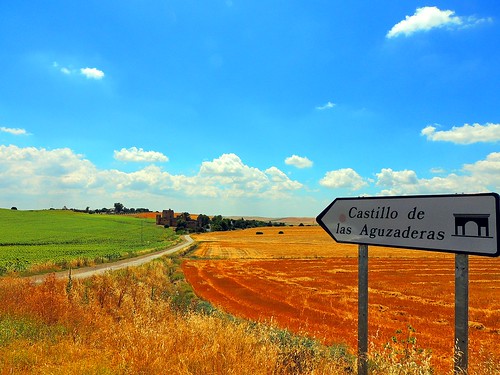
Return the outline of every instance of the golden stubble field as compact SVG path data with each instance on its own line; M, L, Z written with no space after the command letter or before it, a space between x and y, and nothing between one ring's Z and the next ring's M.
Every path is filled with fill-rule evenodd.
M200 243L194 255L200 259L184 261L183 268L186 276L198 295L226 311L238 316L260 321L272 321L283 327L315 337L326 343L347 343L355 352L357 335L357 245L336 244L319 226L295 227L253 228L241 231L207 233L193 236ZM436 252L386 248L371 246L369 250L369 332L371 349L381 349L401 329L404 340L409 324L414 328L418 347L432 350L432 361L439 373L449 372L452 366L454 331L454 255ZM470 256L469 274L469 367L472 373L486 361L500 367L500 259Z

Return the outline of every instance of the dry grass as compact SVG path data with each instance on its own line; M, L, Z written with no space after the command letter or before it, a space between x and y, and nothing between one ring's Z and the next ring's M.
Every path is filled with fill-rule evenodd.
M201 304L190 295L190 291L169 258L137 268L120 271L82 281L75 280L59 281L50 275L41 286L25 280L7 278L0 280L0 374L253 374L273 374L304 373L327 374L343 373L347 361L331 355L328 348L306 339L295 338L276 328L232 319L224 315L216 314L209 315L194 311Z
M320 227L294 227L281 229L265 227L263 235L256 235L254 230L203 234L196 237L200 244L194 254L205 259L187 261L184 266L186 275L198 294L229 312L249 319L264 320L272 318L283 327L296 331L305 331L326 343L345 342L352 348L356 348L357 314L357 246L336 244ZM390 361L398 357L388 358L386 344L391 342L395 332L410 325L416 329L415 337L420 347L432 350L431 363L439 373L445 373L452 368L453 354L454 294L454 255L436 252L370 247L369 276L369 327L374 350ZM498 345L500 338L500 273L500 258L470 257L470 306L469 361L471 373L484 374L500 373L500 351ZM280 229L285 233L278 235Z

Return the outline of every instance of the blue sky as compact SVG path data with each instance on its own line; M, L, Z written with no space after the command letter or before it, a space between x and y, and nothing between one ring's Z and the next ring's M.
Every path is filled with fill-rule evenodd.
M488 192L500 190L500 2L492 1L319 1L206 0L202 1L59 1L40 2L7 0L0 3L0 207L26 209L73 207L109 208L117 201L127 206L225 215L292 216L316 216L336 197L359 196Z

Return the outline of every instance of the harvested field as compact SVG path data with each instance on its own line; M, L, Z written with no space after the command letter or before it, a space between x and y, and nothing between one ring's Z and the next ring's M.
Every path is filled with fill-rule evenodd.
M245 258L295 258L317 258L338 257L357 258L357 246L349 244L339 244L332 240L321 227L317 226L304 227L267 227L225 232L215 232L192 235L193 239L200 242L195 255L199 257L240 259ZM411 258L431 257L439 259L450 258L449 254L408 250L370 246L370 258L384 257ZM262 235L255 234L262 231ZM280 230L284 234L279 234Z
M142 213L135 214L131 214L129 215L135 217L139 218L154 219L152 220L156 219L156 215L159 214L161 214L161 212L144 212Z
M357 337L357 246L336 244L320 227L287 227L282 229L272 228L258 228L264 235L256 235L254 230L210 233L194 236L200 243L195 255L206 259L185 261L183 268L187 278L199 295L232 314L255 320L272 320L296 332L304 332L328 343L345 342L355 350ZM391 340L397 330L405 331L408 324L415 328L418 347L433 350L433 362L439 373L448 372L452 367L454 324L454 255L435 252L369 247L369 332L372 345L379 348ZM472 372L489 360L500 372L500 259L470 256L469 361Z

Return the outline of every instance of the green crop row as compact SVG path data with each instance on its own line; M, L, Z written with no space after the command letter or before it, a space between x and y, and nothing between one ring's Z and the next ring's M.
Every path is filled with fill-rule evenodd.
M78 259L83 264L87 264L89 260L96 262L102 262L131 256L144 252L161 249L169 246L176 241L177 237L173 231L156 225L152 219L144 219L121 215L105 215L78 213L70 211L53 210L41 211L20 211L0 209L0 274L11 271L23 271L31 269L36 265L51 263L62 267L66 264Z

